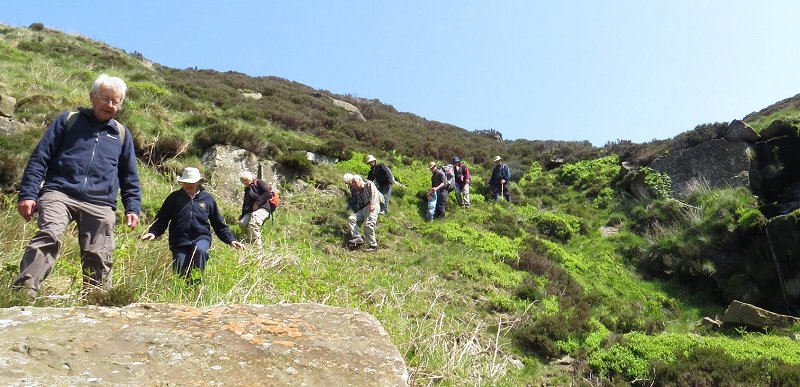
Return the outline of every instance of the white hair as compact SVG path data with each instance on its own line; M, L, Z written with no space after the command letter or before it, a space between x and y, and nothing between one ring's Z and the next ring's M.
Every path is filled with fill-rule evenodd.
M239 176L239 179L242 180L246 180L251 181L256 179L255 173L248 171L244 170L246 171L241 172Z
M116 92L121 94L123 101L127 91L127 85L121 78L117 77L112 77L104 73L97 77L93 84L91 88L90 95L98 95L101 86L107 86Z

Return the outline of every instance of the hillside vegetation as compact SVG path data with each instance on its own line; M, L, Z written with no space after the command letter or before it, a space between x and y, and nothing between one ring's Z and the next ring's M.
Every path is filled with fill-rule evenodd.
M18 272L19 260L36 227L17 216L14 186L42 130L58 113L88 104L88 87L103 72L122 77L131 87L119 119L132 130L140 162L144 204L140 230L118 226L112 291L80 298L81 272L74 230L67 233L59 261L33 305L68 306L87 304L120 305L136 302L160 302L196 305L313 302L362 310L378 317L405 358L415 385L736 385L800 385L800 327L755 332L735 327L712 332L695 324L700 318L721 313L727 305L695 276L715 269L704 253L730 234L761 226L757 204L747 190L698 188L682 202L669 198L669 178L645 168L639 170L649 190L643 197L633 197L620 162L644 165L659 155L717 137L726 123L704 124L673 139L637 144L622 140L597 148L586 142L516 140L499 142L492 131L473 132L399 111L379 101L334 94L277 77L251 77L240 73L165 68L142 57L80 36L63 34L36 24L24 29L0 25L0 94L17 98L15 119L24 123L23 132L0 136L0 270L0 307L30 303L7 288ZM264 223L265 250L234 251L215 239L208 268L197 285L172 276L167 241L142 242L139 238L168 193L177 188L174 174L185 166L200 166L200 155L213 144L232 144L278 162L295 174L280 187L282 203L274 222ZM362 158L369 153L388 163L401 184L393 192L391 214L379 218L377 253L347 250L346 201L342 173L368 173ZM466 210L452 206L445 219L425 223L421 195L430 184L427 162L459 155L473 170L473 206ZM513 172L512 203L486 201L491 158L498 153L508 160ZM241 198L217 196L228 224L235 224ZM327 96L356 105L367 121L361 121L331 103ZM305 157L306 150L340 159L336 164L311 164ZM248 92L262 93L260 101L241 96ZM568 368L552 362L570 355ZM216 195L213 177L205 188Z

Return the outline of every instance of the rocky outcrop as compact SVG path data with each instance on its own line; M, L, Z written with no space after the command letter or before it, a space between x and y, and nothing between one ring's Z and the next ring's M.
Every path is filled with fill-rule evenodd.
M800 322L800 318L774 313L750 304L745 303L738 301L733 301L729 306L720 320L723 324L744 325L760 328L767 327L788 327Z
M122 308L104 307L45 308L19 307L0 309L0 382L5 385L84 385L89 384L139 386L162 385L220 385L243 386L267 385L348 386L400 386L409 384L408 373L403 359L378 321L370 315L354 310L314 304L253 305L233 305L199 308L182 305L154 304L134 304Z
M242 185L239 179L240 173L246 170L252 172L269 184L276 186L282 178L276 162L261 159L253 153L235 146L223 145L214 145L203 155L201 160L209 176L209 184L213 185L219 193L235 201L241 199Z
M723 188L741 186L749 188L750 152L748 144L743 141L732 141L717 139L702 143L691 148L675 151L652 162L650 166L654 170L669 175L672 181L673 195L678 198L684 197L690 193L692 185L699 181L706 183L712 188Z

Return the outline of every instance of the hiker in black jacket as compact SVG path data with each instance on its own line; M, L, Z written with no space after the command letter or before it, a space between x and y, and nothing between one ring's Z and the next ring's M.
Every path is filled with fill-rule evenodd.
M250 240L259 248L263 247L261 231L261 227L265 220L272 216L272 209L270 201L274 194L271 188L263 180L257 179L255 175L249 171L245 171L240 174L240 180L244 186L243 202L241 213L239 219L239 225L243 228L247 229Z
M380 214L388 214L389 210L389 202L393 185L395 180L390 168L385 165L376 162L376 158L372 155L367 155L364 160L371 167L366 180L372 181L377 187L379 192L383 195L384 199L380 206L381 207Z

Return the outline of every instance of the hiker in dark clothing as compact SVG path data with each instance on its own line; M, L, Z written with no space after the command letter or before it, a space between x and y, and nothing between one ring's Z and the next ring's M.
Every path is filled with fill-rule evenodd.
M19 277L12 284L13 289L24 291L31 297L35 297L40 289L40 284L50 273L62 247L62 239L72 221L76 221L85 291L95 287L110 288L118 192L125 210L125 224L132 229L137 228L141 206L141 191L133 140L128 129L114 118L122 107L128 87L122 79L102 74L92 84L89 95L92 108L82 108L75 112L65 112L57 117L43 134L38 144L31 154L20 183L17 208L19 213L27 223L38 212L38 230L26 248L21 261Z
M488 185L491 187L495 202L499 200L499 196L502 195L510 203L510 194L508 184L510 180L511 176L509 168L506 164L502 163L503 159L499 156L495 156L494 160L496 164L492 171L492 174Z
M461 161L459 157L455 157L451 160L454 167L454 180L455 182L454 187L456 200L459 205L464 208L470 208L470 187L471 175L467 166Z
M256 178L255 174L249 171L245 171L240 174L240 180L244 187L243 201L241 213L239 217L239 226L247 230L250 241L258 247L262 249L263 245L261 231L261 227L265 220L271 218L273 209L270 202L274 194L270 186L260 179Z
M172 192L165 200L158 212L155 221L141 239L150 241L161 235L169 228L169 244L173 257L173 268L175 272L185 277L189 277L193 268L203 271L209 258L208 251L211 245L211 230L212 226L216 235L225 243L236 249L245 248L235 237L226 224L213 197L201 187L202 178L197 168L186 167L177 181L182 184L182 188Z
M366 180L372 181L377 187L385 199L381 204L380 214L387 214L389 211L389 203L392 190L392 186L394 183L394 177L390 169L386 165L376 162L376 158L372 155L367 155L364 160L371 167Z
M446 176L444 170L438 167L436 162L432 161L427 165L432 174L431 179L431 187L427 193L429 202L426 217L427 220L431 220L435 218L442 218L445 216L447 195L449 193L446 187Z

